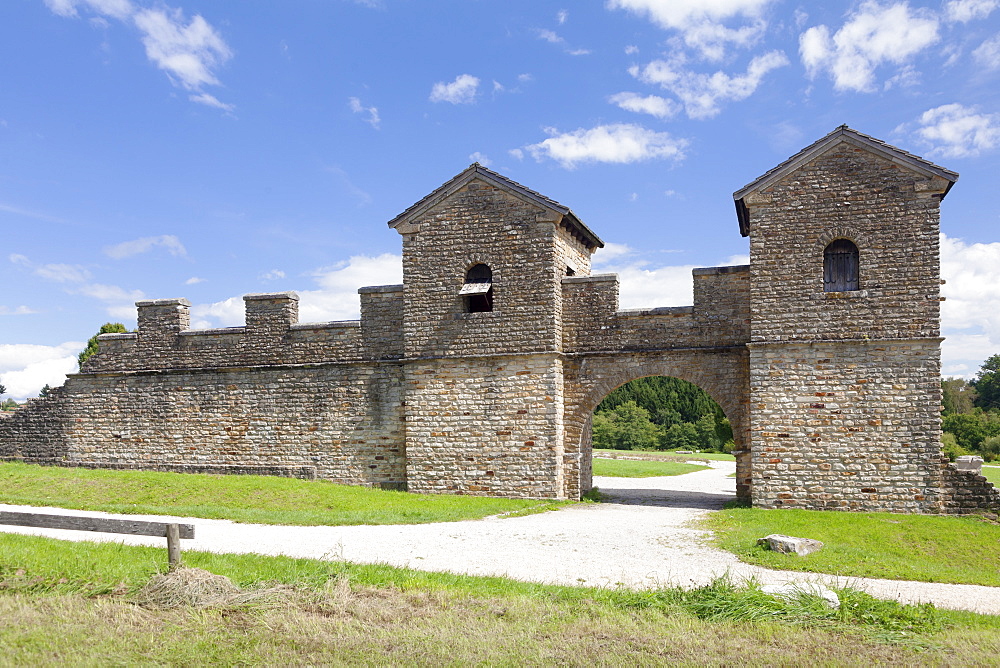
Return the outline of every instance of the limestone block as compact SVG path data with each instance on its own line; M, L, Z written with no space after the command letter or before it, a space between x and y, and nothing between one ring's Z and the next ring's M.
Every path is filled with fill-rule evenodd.
M794 553L801 557L817 551L823 547L823 543L813 539L793 537L779 534L771 534L763 538L757 540L757 544L766 546L770 550L786 554Z

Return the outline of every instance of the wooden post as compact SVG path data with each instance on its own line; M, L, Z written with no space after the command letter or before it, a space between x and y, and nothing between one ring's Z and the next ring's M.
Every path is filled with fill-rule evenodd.
M180 529L179 525L175 523L167 524L166 532L169 568L173 570L179 566L181 561L180 536Z
M6 525L56 529L166 537L168 545L168 559L171 570L179 565L181 559L180 540L195 538L194 525L190 524L165 523L137 520L129 520L60 515L0 511L0 525Z

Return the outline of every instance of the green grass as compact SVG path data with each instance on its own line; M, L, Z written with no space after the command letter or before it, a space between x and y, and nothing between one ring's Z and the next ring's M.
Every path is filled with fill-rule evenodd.
M914 515L796 510L770 510L750 508L734 508L712 514L706 521L708 527L715 532L718 545L738 556L742 561L771 568L864 577L1000 586L1000 526L974 517ZM757 539L775 533L821 540L824 549L804 557L784 555L769 551L756 544Z
M709 468L701 465L670 461L652 461L593 458L593 475L600 476L641 478L646 477L671 476L684 474Z
M994 466L984 465L982 468L982 475L987 478L987 480L994 484L995 486L1000 487L1000 466Z
M100 543L72 543L37 537L0 534L0 662L9 665L124 665L128 664L213 665L666 665L773 665L791 657L822 657L823 664L901 664L976 665L993 661L1000 652L1000 618L881 601L851 589L840 590L840 610L826 608L810 595L786 600L765 595L755 586L737 586L724 579L694 590L667 588L644 591L540 585L499 578L421 572L384 566L273 557L184 552L186 565L225 575L242 587L289 584L280 597L215 609L143 609L131 603L139 589L163 566L165 550Z
M735 461L735 456L725 453L710 453L706 452L689 454L679 454L675 451L651 451L629 450L600 449L595 448L593 453L600 453L613 454L621 456L639 456L651 459L658 459L679 461L700 460L731 461Z
M265 524L312 525L409 524L476 519L501 514L526 514L554 508L569 502L563 502L450 495L423 495L314 481L262 476L238 476L97 470L4 463L0 465L0 503L35 506L47 506L118 513L167 515L228 520Z

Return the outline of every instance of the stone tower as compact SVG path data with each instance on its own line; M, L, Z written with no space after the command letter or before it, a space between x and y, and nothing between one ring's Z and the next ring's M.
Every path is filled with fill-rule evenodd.
M959 175L843 126L734 193L742 235L750 237L750 418L754 506L935 512L941 487L940 443L939 204Z
M403 236L403 331L406 365L404 379L407 487L414 492L454 492L514 496L564 496L563 437L562 279L568 275L589 276L591 253L603 244L569 209L475 163L388 223Z

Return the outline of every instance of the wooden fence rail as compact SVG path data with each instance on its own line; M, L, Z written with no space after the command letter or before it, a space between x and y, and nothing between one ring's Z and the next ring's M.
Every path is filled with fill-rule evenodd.
M180 539L194 539L194 525L134 520L126 520L65 515L59 515L6 511L0 511L0 524L7 525L41 528L58 529L167 537L168 560L172 568L180 563Z

